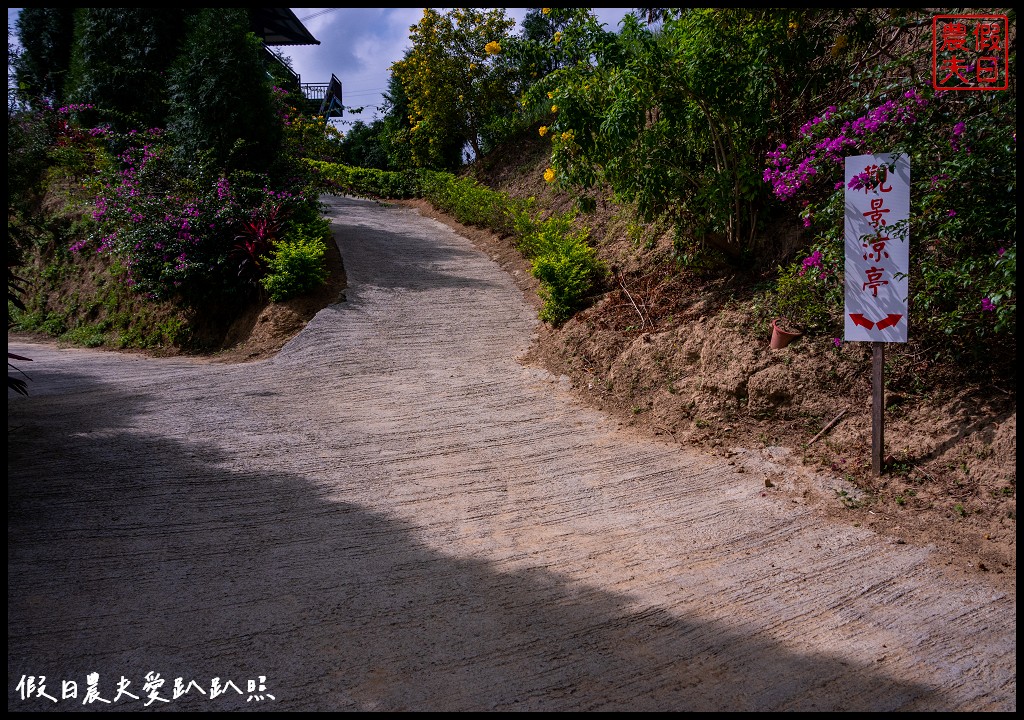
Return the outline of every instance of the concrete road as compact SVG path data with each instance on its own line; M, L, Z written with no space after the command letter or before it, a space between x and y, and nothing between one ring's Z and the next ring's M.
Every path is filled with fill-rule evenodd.
M1011 711L1016 709L1015 592L941 567L930 548L898 545L865 529L831 522L796 494L766 491L763 480L713 457L632 436L598 412L582 408L557 378L519 363L538 321L514 283L491 259L444 225L404 209L348 198L328 200L348 277L347 301L326 308L278 356L264 362L232 365L10 343L9 350L31 357L31 397L8 396L8 710L400 710Z

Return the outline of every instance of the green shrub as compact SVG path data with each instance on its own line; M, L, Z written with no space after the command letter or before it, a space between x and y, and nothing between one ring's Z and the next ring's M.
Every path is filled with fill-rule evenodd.
M506 193L493 191L471 178L458 178L446 172L422 171L420 189L423 196L436 208L452 216L461 223L486 228L498 233L505 234L514 232L517 217L528 204L523 201L512 198Z
M105 344L105 334L95 326L83 325L79 325L60 336L60 340L81 346L92 348L99 347Z
M172 316L157 322L151 334L155 337L157 346L171 346L184 344L189 335L189 329L184 321L179 317Z
M546 254L557 253L559 248L567 242L569 237L573 235L573 215L555 214L544 220L530 216L528 212L516 215L515 226L517 231L516 246L527 259L533 259Z
M844 292L841 247L835 243L823 242L813 247L807 257L781 268L775 289L764 298L766 307L772 317L784 317L811 333L835 336L843 335L843 324Z
M538 246L539 250L533 258L532 273L541 283L540 294L544 302L539 315L541 319L555 325L560 325L570 318L580 308L604 274L604 269L594 250L586 241L586 231L558 234L549 231L561 223L563 219L559 218L553 223L546 223L549 232L537 234L542 239Z
M323 238L323 225L313 224L296 227L274 246L267 261L267 275L259 281L273 302L281 302L300 295L311 292L324 284L327 280L328 274L324 261L327 248Z
M52 336L58 336L62 335L68 330L66 316L56 313L49 313L39 326L40 331Z
M8 306L9 328L24 331L39 331L45 318L45 313L39 309L27 310L22 310L9 301Z

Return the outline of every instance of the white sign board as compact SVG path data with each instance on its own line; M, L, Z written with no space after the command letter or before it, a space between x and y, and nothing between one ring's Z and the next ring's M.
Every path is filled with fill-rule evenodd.
M909 216L910 212L910 164L907 155L875 154L845 157L845 341L907 342L908 332Z

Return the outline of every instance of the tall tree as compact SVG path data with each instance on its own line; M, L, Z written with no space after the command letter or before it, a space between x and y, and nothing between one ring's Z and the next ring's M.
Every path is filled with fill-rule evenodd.
M414 163L423 166L453 168L461 165L463 148L468 144L475 155L479 156L485 127L494 116L511 112L514 107L514 96L506 66L496 61L514 23L501 9L456 8L443 15L428 7L418 24L409 29L412 47L405 57L392 66L392 74L401 84L409 103L410 143Z
M16 22L16 29L22 49L13 62L16 83L22 99L32 102L45 98L57 104L62 103L71 57L74 22L74 8L22 8Z
M575 61L567 44L561 42L566 30L578 15L579 8L530 8L522 19L520 34L510 42L509 52L505 59L516 63L525 76L527 84Z
M190 19L181 54L170 70L168 83L169 111L168 129L174 134L182 158L191 158L200 153L208 153L216 166L259 171L267 169L276 158L281 142L281 127L275 111L270 80L265 67L263 44L249 29L248 12L243 8L203 8Z
M777 9L702 8L664 15L660 29L652 29L632 15L625 16L622 29L608 53L606 38L586 32L586 24L581 25L584 51L594 37L593 56L604 59L590 67L580 62L553 72L543 84L551 108L543 131L553 139L553 178L586 188L605 182L618 196L633 201L648 220L665 215L676 224L681 236L694 237L739 261L748 262L755 245L758 218L769 200L762 178L762 159L802 104L840 76L841 68L827 50L833 39L826 27L796 33L809 11ZM566 38L576 37L576 28L568 27Z
M78 8L75 15L75 40L66 99L73 102L93 104L102 117L122 129L145 127L165 127L167 111L167 72L178 55L186 19L194 11L178 8Z

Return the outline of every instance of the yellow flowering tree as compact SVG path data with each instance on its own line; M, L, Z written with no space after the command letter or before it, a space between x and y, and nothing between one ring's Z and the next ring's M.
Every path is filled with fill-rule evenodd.
M513 37L504 49L502 55L515 79L518 93L525 93L529 87L557 69L584 59L573 52L572 44L563 45L567 27L576 21L580 15L589 13L586 9L570 8L529 8L524 16L519 34Z
M503 9L455 8L444 14L428 7L418 24L410 28L411 49L402 60L392 64L392 77L400 83L408 100L409 143L414 164L425 167L454 168L462 164L464 148L468 145L475 156L479 156L492 118L513 112L515 101L506 66L500 59L514 21L506 17Z

